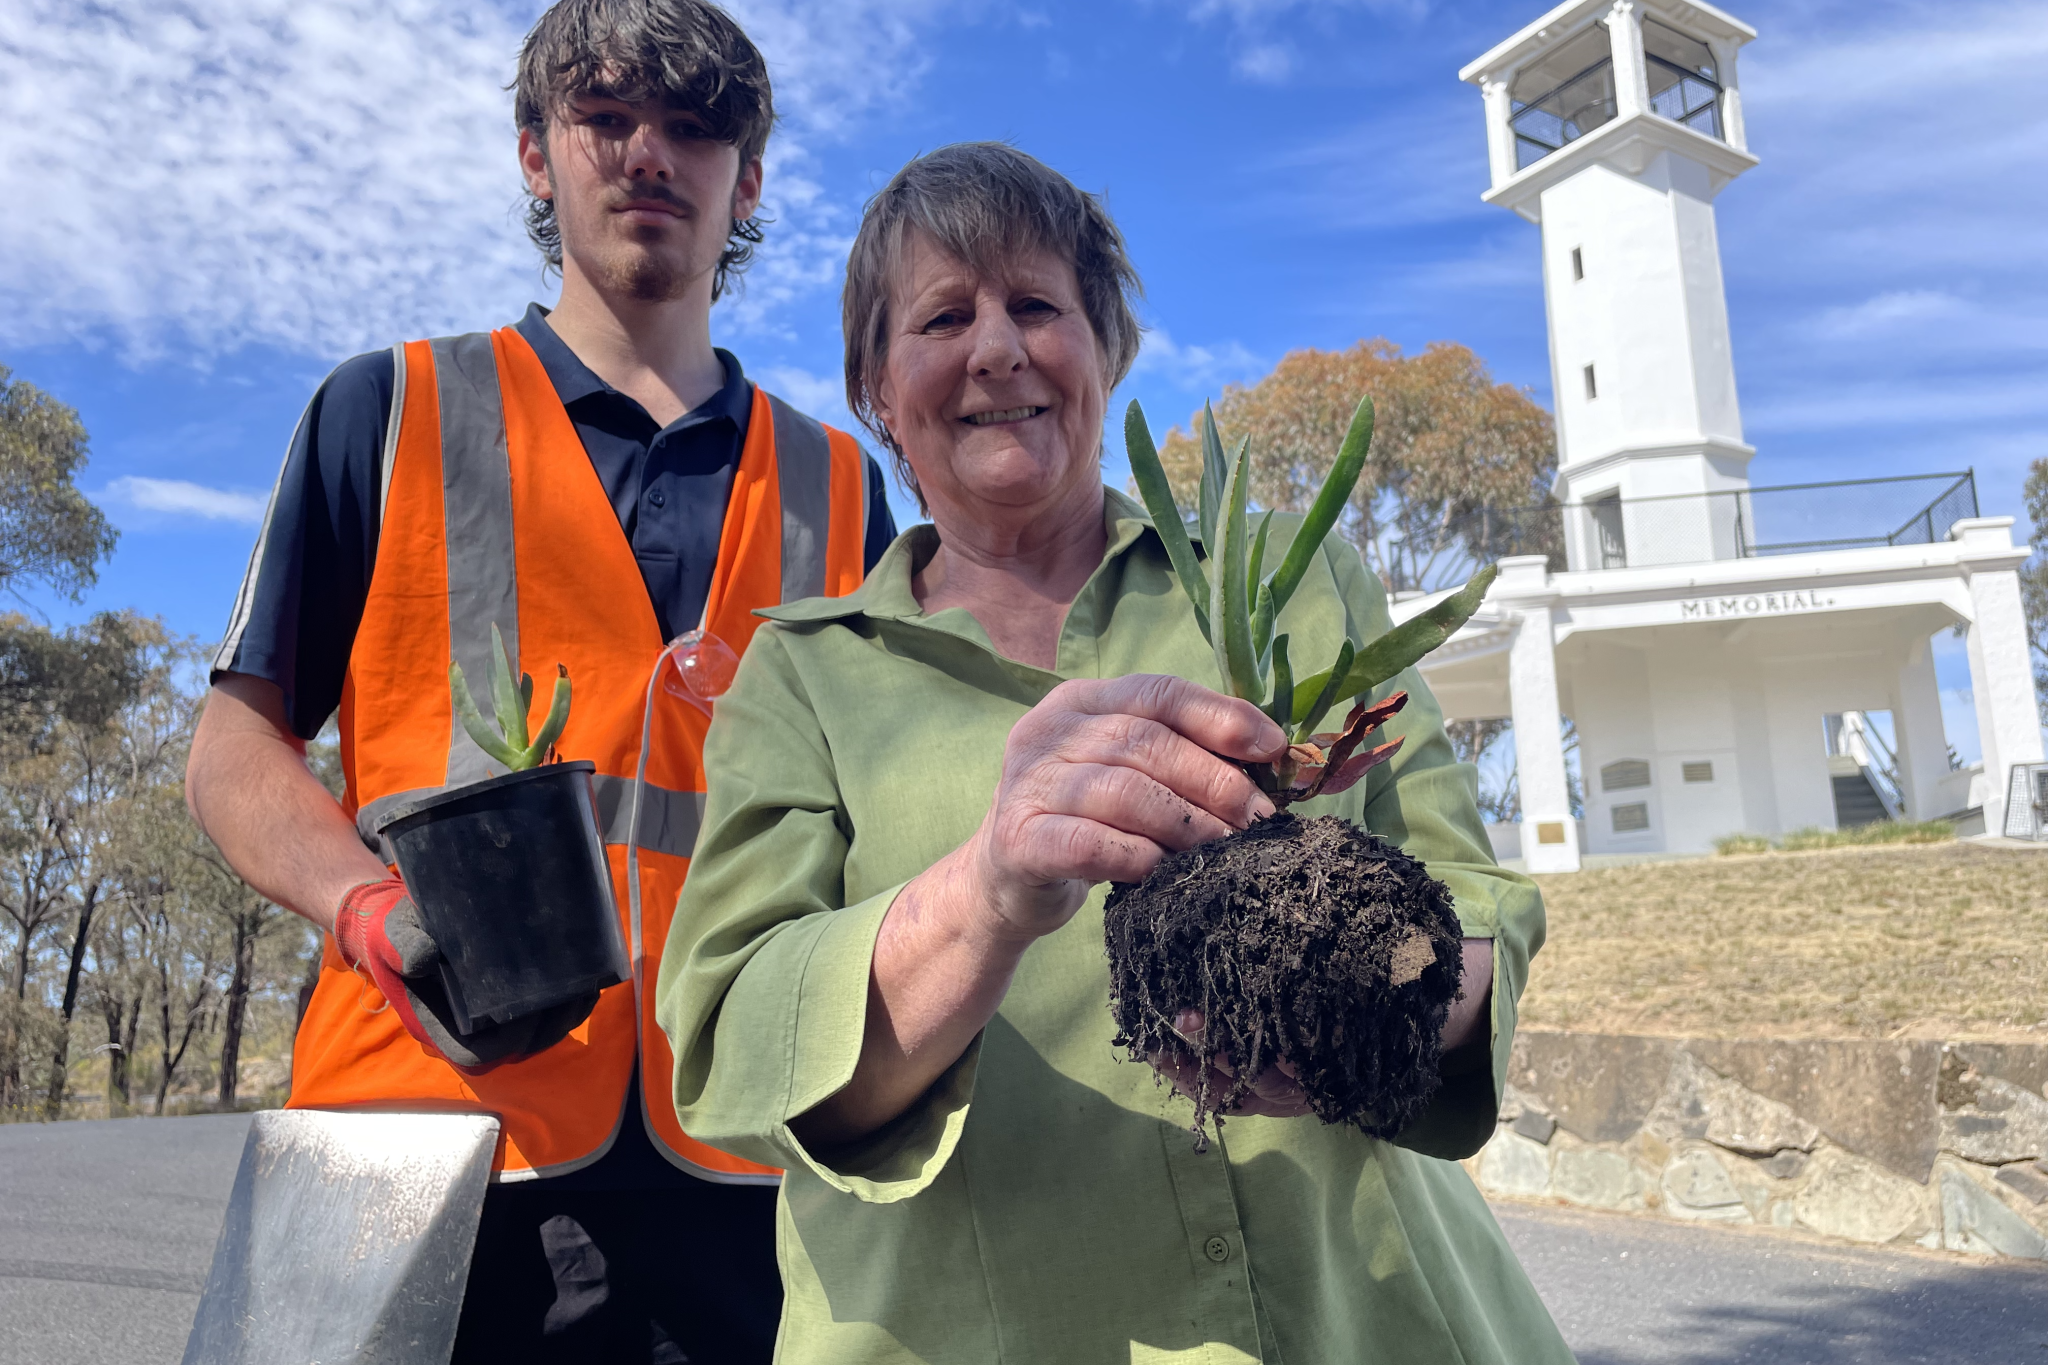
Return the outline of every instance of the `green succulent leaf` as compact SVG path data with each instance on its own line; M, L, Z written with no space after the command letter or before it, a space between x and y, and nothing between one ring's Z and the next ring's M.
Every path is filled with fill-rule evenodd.
M1252 644L1253 651L1262 668L1270 652L1276 614L1270 584L1260 584L1257 589L1251 620Z
M1269 705L1265 708L1268 715L1285 731L1291 725L1295 686L1288 654L1288 635L1283 633L1272 641L1273 694Z
M520 676L520 711L523 716L530 716L534 686L532 676L523 672Z
M1212 560L1219 558L1219 519L1222 514L1223 492L1228 474L1228 462L1215 423L1211 406L1206 401L1201 423L1202 471L1198 494L1198 524L1206 551Z
M1398 675L1447 641L1475 613L1498 574L1498 565L1486 567L1472 577L1461 589L1370 643L1356 656L1339 697L1357 697Z
M1374 427L1374 404L1368 396L1360 401L1334 464L1271 582L1276 611L1285 607L1331 529L1336 525L1364 469Z
M1314 733L1315 727L1344 694L1339 690L1351 668L1355 654L1355 646L1347 639L1341 644L1337 659L1332 668L1297 682L1295 690L1295 705L1293 710L1294 742L1303 741Z
M1257 702L1263 698L1263 684L1252 639L1251 617L1245 588L1249 546L1249 530L1246 509L1249 474L1248 447L1241 447L1237 460L1230 469L1223 489L1223 504L1220 510L1221 554L1212 554L1215 570L1212 584L1209 613L1212 625L1212 644L1220 674L1233 695Z
M524 766L520 761L522 754L508 746L483 718L459 663L451 662L449 672L451 694L454 710L465 731L486 754L500 763L509 771L515 771Z
M530 767L539 763L559 738L568 718L571 705L571 687L566 667L558 663L558 675L554 685L549 712L531 746L525 751L523 767Z
M491 670L491 682L497 722L508 746L515 750L524 750L528 743L526 715L515 680L518 676L505 645L499 626L494 622L492 626L494 653Z
M1208 608L1210 585L1191 543L1139 403L1134 399L1127 408L1124 430L1129 461L1143 501L1184 590L1193 605L1196 621L1206 641L1212 637Z
M1255 600L1262 581L1263 564L1273 512L1270 508L1262 516L1252 540L1247 577L1247 588L1248 600Z

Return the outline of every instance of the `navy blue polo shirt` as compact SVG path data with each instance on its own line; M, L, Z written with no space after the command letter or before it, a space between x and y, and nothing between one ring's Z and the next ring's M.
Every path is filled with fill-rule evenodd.
M291 729L311 739L338 707L346 668L374 569L378 535L377 488L394 385L393 354L387 350L354 357L337 367L316 391L296 431L225 640L213 663L214 671L251 674L281 688ZM536 303L516 325L545 368L577 431L634 553L665 640L699 624L708 594L731 485L748 427L754 391L733 354L718 349L726 377L718 393L665 427L655 422L639 402L605 383L556 335ZM869 456L865 563L871 569L895 535L880 468Z

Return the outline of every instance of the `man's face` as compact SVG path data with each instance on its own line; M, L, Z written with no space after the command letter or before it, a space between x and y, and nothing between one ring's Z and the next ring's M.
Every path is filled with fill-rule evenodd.
M553 201L566 266L584 273L603 292L655 303L680 298L704 281L705 292L734 220L750 217L759 205L762 167L758 159L742 167L735 146L712 138L697 114L655 101L629 102L599 91L566 100L550 119L545 145L528 130L520 134L520 160L530 192Z

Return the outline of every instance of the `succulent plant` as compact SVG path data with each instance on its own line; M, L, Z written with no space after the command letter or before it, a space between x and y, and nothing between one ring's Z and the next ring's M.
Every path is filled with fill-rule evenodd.
M571 689L566 666L559 663L549 710L537 734L529 738L528 720L533 697L532 675L516 673L496 622L492 626L494 652L490 668L490 683L497 725L495 730L482 716L459 663L451 662L449 676L454 709L468 735L491 757L515 772L535 767L546 757L566 725L571 705Z
M1473 576L1461 589L1370 642L1344 640L1330 668L1297 677L1286 633L1275 635L1276 622L1337 522L1362 473L1373 431L1374 406L1368 397L1360 403L1329 473L1276 569L1264 572L1272 510L1264 512L1254 530L1248 513L1249 439L1227 458L1210 410L1205 406L1201 424L1203 463L1196 519L1208 562L1196 553L1138 402L1130 403L1124 428L1134 478L1230 693L1257 705L1290 736L1290 752L1275 763L1247 765L1251 776L1278 806L1346 790L1399 749L1401 739L1360 751L1360 743L1406 703L1405 691L1371 704L1358 701L1339 732L1319 733L1316 727L1338 703L1363 696L1408 668L1451 636L1475 612L1498 571L1490 565Z

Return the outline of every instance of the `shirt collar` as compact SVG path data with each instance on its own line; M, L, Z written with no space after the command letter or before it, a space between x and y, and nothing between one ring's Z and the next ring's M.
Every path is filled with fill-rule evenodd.
M615 394L631 402L589 368L554 331L548 320L550 310L534 302L515 326L542 364L565 408L594 394ZM678 424L725 416L744 437L752 404L751 388L736 357L725 349L713 349L724 368L724 382L716 394L678 419Z
M755 615L786 623L822 622L860 615L882 620L912 620L924 614L911 586L915 569L928 561L938 546L938 530L928 522L913 526L898 536L855 591L840 597L819 597L757 610ZM1140 504L1114 488L1106 486L1104 516L1109 539L1098 569L1131 550L1146 535L1158 539L1151 518Z

